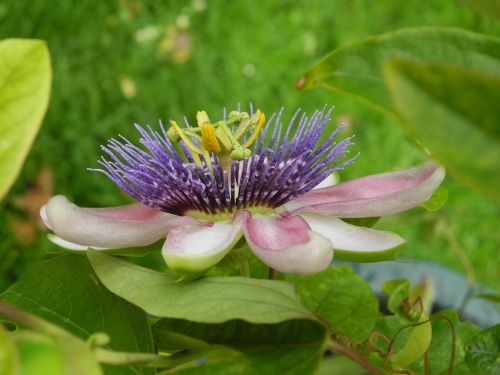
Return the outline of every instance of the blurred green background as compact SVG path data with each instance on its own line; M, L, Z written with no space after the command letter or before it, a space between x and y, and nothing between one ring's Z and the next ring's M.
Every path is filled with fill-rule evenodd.
M356 134L355 152L362 153L356 163L341 173L342 180L410 166L426 160L426 155L407 139L398 121L345 96L321 89L303 92L294 89L294 82L320 58L335 48L361 40L372 35L401 28L429 25L458 27L500 36L500 25L475 14L452 0L391 0L235 1L225 0L161 1L119 0L113 1L83 0L78 2L39 0L2 0L0 4L0 39L16 37L45 39L51 52L54 75L51 103L44 123L19 179L0 207L0 291L16 280L28 264L42 258L52 246L36 218L39 207L52 194L64 194L81 206L106 206L126 203L130 199L102 175L85 171L89 167L95 167L100 152L99 145L120 133L134 140L138 139L132 123L157 125L158 120L181 119L184 114L192 119L199 108L219 115L223 108L252 102L269 115L284 105L288 119L297 107L310 111L327 104L336 106L333 126L343 121L350 125L348 132ZM498 266L500 206L487 198L447 179L444 185L449 191L448 203L438 213L429 213L420 208L381 220L377 228L395 230L408 240L401 253L402 257L433 260L464 273L474 273L477 280L500 291L500 270Z

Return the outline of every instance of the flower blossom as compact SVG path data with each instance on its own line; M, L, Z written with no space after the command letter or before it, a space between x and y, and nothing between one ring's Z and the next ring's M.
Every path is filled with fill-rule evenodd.
M266 123L264 114L251 108L250 113L235 111L223 115L223 120L212 122L204 110L197 114L197 126L191 126L185 118L185 128L172 121L168 130L160 123L160 131L135 125L141 136L139 147L123 137L112 139L102 148L106 156L99 159L103 169L98 169L139 203L107 208L80 208L62 196L54 196L40 211L45 225L55 233L54 242L72 249L107 249L146 246L166 237L161 253L169 267L180 272L203 272L219 262L243 237L254 254L269 267L286 273L311 274L328 268L335 253L337 259L366 262L394 259L394 253L404 240L394 233L352 225L341 219L376 217L397 213L414 207L427 200L444 178L444 169L432 162L408 170L373 175L329 186L325 182L332 173L352 163L353 159L345 159L352 138L335 142L341 127L321 141L321 137L330 118L331 110L318 110L309 118L298 110L286 128L281 122L282 110Z

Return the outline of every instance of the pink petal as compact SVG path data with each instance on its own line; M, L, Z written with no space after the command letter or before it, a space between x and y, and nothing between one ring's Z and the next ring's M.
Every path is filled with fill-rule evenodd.
M333 257L333 252L330 241L315 232L311 231L307 223L299 216L253 218L249 212L243 211L237 215L243 220L243 231L248 244L257 257L270 267L282 272L301 274L312 274L322 271L330 265Z
M404 239L395 233L383 231L351 225L337 218L322 215L314 213L302 213L301 215L311 228L315 232L330 240L332 246L335 250L335 259L359 262L371 262L389 260L394 259L394 255L398 247L404 243Z
M210 226L192 225L182 226L174 228L170 231L162 250L163 257L170 268L180 271L189 272L200 272L208 269L217 263L229 252L242 236L241 223L216 222Z
M432 162L428 162L418 167L402 171L374 175L349 181L330 187L311 191L286 204L285 208L291 212L304 211L316 212L328 215L347 218L360 217L371 217L382 216L397 213L414 207L428 200L434 191L440 184L444 178L445 174L444 168Z
M82 208L82 209L94 214L100 216L118 219L122 220L141 221L147 220L152 218L158 215L158 211L155 210L141 203L135 203L131 204L117 207L99 208Z
M197 223L197 221L188 217L180 217L153 210L141 204L135 204L107 209L103 208L81 208L70 202L63 196L54 196L41 210L43 219L59 238L74 244L96 248L122 248L148 245L167 235L169 228L188 223Z

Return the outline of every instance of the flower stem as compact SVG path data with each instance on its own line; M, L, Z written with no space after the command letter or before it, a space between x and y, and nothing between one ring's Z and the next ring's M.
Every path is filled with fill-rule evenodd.
M241 276L246 277L250 277L250 270L249 263L247 259L241 259L239 263L240 273Z
M273 268L269 267L268 274L268 279L273 280L275 279L275 270Z
M337 342L330 340L329 344L329 348L333 351L339 354L344 355L356 362L367 370L373 375L382 375L383 373L378 369L357 353L348 349Z

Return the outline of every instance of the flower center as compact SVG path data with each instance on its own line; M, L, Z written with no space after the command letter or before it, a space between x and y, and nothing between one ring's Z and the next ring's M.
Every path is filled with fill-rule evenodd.
M187 216L190 216L201 221L210 221L214 222L225 221L230 221L238 210L234 209L231 211L220 211L215 214L208 214L201 211L193 210L188 211L184 214ZM268 216L272 212L278 213L280 211L278 210L267 207L259 206L261 207L246 207L245 210L251 212L253 216Z
M231 111L227 120L221 120L214 123L211 122L206 111L198 111L196 116L198 127L192 127L180 128L176 121L171 121L171 127L167 132L167 136L172 143L176 144L182 141L190 152L193 159L198 166L204 166L199 156L202 155L209 166L211 163L210 153L216 154L225 171L229 169L233 160L242 160L251 156L252 152L249 147L255 142L265 121L265 115L258 109L251 117L247 112Z

